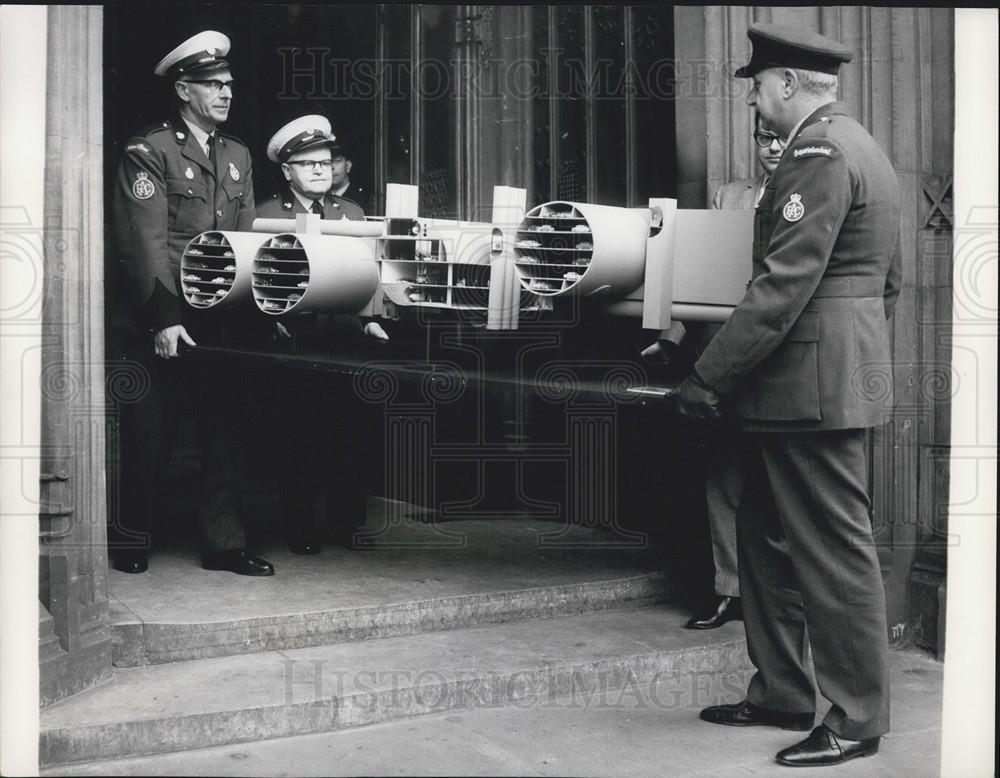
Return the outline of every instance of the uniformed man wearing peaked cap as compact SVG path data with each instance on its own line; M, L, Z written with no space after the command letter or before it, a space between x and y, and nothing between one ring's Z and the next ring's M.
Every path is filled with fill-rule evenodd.
M237 498L234 440L219 424L235 415L224 396L227 383L221 369L205 360L178 359L178 343L195 344L195 337L219 327L211 312L199 316L180 297L178 286L180 259L186 244L198 234L212 230L250 230L254 214L251 155L242 141L217 129L228 117L233 95L233 81L227 57L231 40L219 31L204 31L179 44L156 65L154 73L173 82L176 112L166 120L149 126L126 141L113 185L113 215L120 285L113 314L115 349L122 358L143 364L150 379L149 391L135 403L121 403L121 496L109 534L116 569L137 574L146 570L148 540L158 488L167 466L178 410L185 394L197 393L196 422L202 438L204 489L199 505L204 567L251 575L272 575L272 565L248 553Z
M276 403L288 402L288 392L293 392L298 407L303 410L292 423L294 428L282 437L287 446L281 458L279 489L288 544L293 554L319 553L324 538L315 522L315 504L319 491L326 491L328 535L334 544L355 547L355 532L366 523L367 495L364 486L365 475L355 446L365 433L361 419L365 411L349 391L339 394L327 384L319 386L311 376L302 375L298 383L281 387L282 396L273 398ZM324 219L365 220L365 214L356 202L330 194L332 157L340 150L328 119L321 115L306 115L284 124L271 138L265 151L269 160L280 165L288 189L257 207L259 218L295 218L296 214L315 213ZM363 322L355 315L303 315L282 323L297 342L323 349L361 334L384 341L389 338L378 322Z
M751 78L760 71L771 67L794 68L837 76L841 65L852 61L853 53L837 42L819 34L773 24L757 23L748 28L748 36L752 44L751 62L735 71L736 78Z
M741 455L745 488L737 515L738 566L749 654L757 670L741 704L707 707L700 718L713 723L734 726L767 725L812 732L808 738L777 753L778 763L793 766L831 765L877 752L881 736L889 730L888 648L884 592L869 516L864 430L885 421L892 406L892 360L888 320L899 292L898 232L901 200L896 177L887 155L837 100L839 66L851 60L851 52L835 41L816 34L770 24L751 26L752 57L735 75L753 80L747 99L773 131L789 142L761 197L755 216L752 280L742 301L696 362L677 394L680 411L693 418L718 418L726 409L741 420L747 432ZM806 662L810 645L819 689L832 704L819 727L813 728L817 696Z
M353 166L351 146L349 142L345 143L344 137L338 137L339 143L339 148L333 151L332 184L331 192L336 195L353 201L358 204L366 211L371 208L372 200L367 191L351 177Z
M365 220L364 212L358 204L348 199L331 194L333 155L340 150L336 137L332 134L329 120L321 115L307 115L292 120L279 129L268 142L266 153L269 161L280 164L288 188L257 207L257 215L262 218L293 218L297 213L315 212L327 219Z

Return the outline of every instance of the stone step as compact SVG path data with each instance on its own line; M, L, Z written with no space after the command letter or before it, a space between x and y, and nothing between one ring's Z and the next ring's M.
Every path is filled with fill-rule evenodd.
M368 525L376 534L375 550L358 552L327 546L318 555L296 556L279 544L260 550L276 567L276 576L255 579L201 570L197 550L178 548L153 554L148 573L129 575L112 570L108 577L115 666L130 667L377 638L663 602L671 597L669 581L661 574L662 560L651 549L604 531L529 520L459 521L434 525L408 519L393 520L382 503L373 503Z
M322 645L556 616L665 602L670 596L670 585L661 573L647 573L621 579L479 593L350 608L336 608L308 613L293 613L202 623L161 623L139 620L129 611L113 608L114 664L118 667L129 667Z
M613 610L372 640L119 669L111 682L48 707L41 712L40 760L45 766L176 751L337 730L435 712L482 707L558 705L563 696L583 693L589 704L599 704L619 693L641 695L653 687L662 691L649 704L689 704L693 695L708 702L745 683L747 663L742 625L735 621L709 633L681 629L688 614L670 605Z

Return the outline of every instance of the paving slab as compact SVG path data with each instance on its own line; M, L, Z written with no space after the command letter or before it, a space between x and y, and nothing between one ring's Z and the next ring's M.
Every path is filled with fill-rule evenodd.
M735 729L710 725L697 719L699 707L720 700L735 701L735 685L747 670L738 670L716 689L699 675L664 677L623 687L632 691L599 695L584 692L536 700L501 708L484 705L320 734L195 750L182 753L74 765L44 770L41 775L365 776L369 775L440 776L603 776L709 778L825 775L841 778L897 778L928 778L949 773L940 770L943 664L917 651L894 651L890 654L893 730L883 741L878 755L831 768L799 769L792 772L772 762L774 753L803 735L772 728Z
M194 748L339 729L446 710L524 704L578 691L597 696L630 684L697 675L710 691L726 674L745 670L748 662L740 623L731 623L710 634L680 628L689 614L677 608L665 606L599 612L375 640L121 669L109 683L46 708L41 715L41 757L43 765Z

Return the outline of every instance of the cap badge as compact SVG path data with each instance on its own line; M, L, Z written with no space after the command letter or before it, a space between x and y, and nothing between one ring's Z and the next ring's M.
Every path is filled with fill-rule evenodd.
M151 198L155 192L155 184L150 180L146 171L139 171L135 181L132 186L132 190L135 197L140 200L146 200Z
M791 222L798 222L804 215L805 209L801 201L801 195L797 193L792 193L788 202L783 209L783 215L786 221Z
M185 171L185 176L189 179L193 179L194 177L194 173L191 167L189 165Z
M230 161L229 166L229 172L230 176L234 182L238 182L240 178L240 174L234 163Z

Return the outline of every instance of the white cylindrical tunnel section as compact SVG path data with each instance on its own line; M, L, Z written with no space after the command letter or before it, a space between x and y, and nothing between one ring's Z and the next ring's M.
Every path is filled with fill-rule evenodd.
M208 231L197 236L188 243L181 258L180 278L183 297L191 307L203 309L221 305L229 306L247 301L250 296L253 260L258 249L268 236L256 233L221 231Z
M385 231L385 221L381 219L364 221L343 219L322 219L319 224L320 233L324 235L359 237L381 237ZM295 233L297 228L295 219L257 218L252 224L253 231L259 233Z
M526 214L517 233L515 245L515 262L523 289L542 296L557 296L570 293L581 296L594 295L621 297L635 290L644 280L646 243L649 229L648 217L641 210L582 203L556 201L537 206Z
M259 309L270 315L310 313L356 313L364 308L374 294L378 284L378 273L373 253L372 241L354 237L284 233L265 237L253 263L253 297Z

